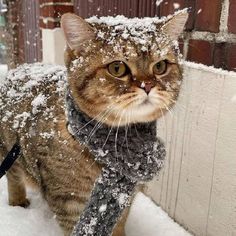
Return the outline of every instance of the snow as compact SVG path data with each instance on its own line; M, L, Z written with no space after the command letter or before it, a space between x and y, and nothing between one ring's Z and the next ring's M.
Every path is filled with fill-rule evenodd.
M48 139L53 138L55 134L54 130L51 130L51 132L44 132L40 133L40 136L44 138L44 139Z
M124 193L121 193L119 196L118 200L120 207L121 209L123 205L124 206L128 204L129 195Z
M41 106L45 106L46 104L46 96L44 94L40 93L39 95L35 97L31 103L32 107L33 105L32 112L34 114L35 114L39 112L39 109L37 109Z
M97 222L97 218L92 218L89 225L88 224L88 229L87 227L86 232L89 234L87 235L91 235L94 231L93 230L93 226L95 226Z
M207 66L203 64L191 62L182 60L181 62L180 60L180 64L184 65L191 68L197 69L202 71L211 72L219 75L226 76L231 76L236 78L236 72L224 70L220 68L216 68L212 66Z
M156 3L157 8L163 1L164 0L157 0Z
M180 8L180 4L178 3L173 3L173 6L175 10Z
M40 63L36 63L31 65L27 64L22 65L16 69L10 70L6 78L7 67L0 66L0 122L10 122L12 125L12 129L23 129L27 123L28 120L34 121L36 125L38 117L35 115L40 112L42 113L45 120L54 119L54 112L55 108L54 105L50 105L48 101L51 94L58 94L62 100L66 84L66 71L65 67L61 66ZM25 107L21 114L17 114L19 109L26 99L30 99L32 107ZM43 134L40 136L47 138L51 138L52 134L50 131L50 134ZM38 87L41 87L42 92L38 91ZM10 105L8 109L6 104ZM48 94L48 90L50 90L50 94Z
M104 204L100 206L99 211L100 213L101 211L101 213L106 211L107 207L107 204Z
M197 13L198 14L200 14L202 11L202 9L199 9Z
M109 26L118 26L122 27L121 29L125 26L131 28L145 28L150 27L151 24L156 23L161 23L167 19L166 17L161 18L157 17L152 17L136 18L138 17L132 18L128 18L122 15L118 15L115 17L110 16L104 17L100 17L94 16L87 19L85 20L92 24L94 23L101 24L105 24Z
M37 191L28 188L27 194L32 204L26 209L19 207L12 207L7 204L7 200L8 196L7 191L7 184L6 179L4 176L0 181L0 230L0 236L63 236L62 232L57 223L55 217L49 209L46 203ZM131 208L130 215L127 222L126 229L128 236L189 236L191 235L178 225L171 219L168 216L161 208L156 206L150 199L141 193L138 193ZM103 211L106 206L101 206L101 211Z
M96 35L97 39L106 40L107 43L113 46L113 50L120 51L121 49L117 40L123 40L139 45L142 51L148 51L150 46L154 50L154 41L158 44L162 43L166 45L175 44L175 42L169 40L167 36L161 32L162 30L161 26L168 20L174 16L189 10L186 8L181 10L176 11L173 15L166 16L160 17L162 18L157 17L131 18L127 18L124 16L119 15L115 17L107 16L109 17L100 17L94 16L85 20L96 27L98 25L102 26L97 28ZM107 32L107 26L110 29Z
M118 15L114 17L112 16L101 17L93 16L85 20L91 24L97 24L101 25L104 24L108 26L112 26L117 28L114 29L119 30L123 30L127 28L130 29L132 34L133 34L135 29L140 29L136 32L136 36L140 36L140 31L145 31L146 29L151 30L148 32L156 31L155 23L156 24L161 24L165 22L174 16L179 14L182 12L187 12L189 8L185 8L174 12L174 14L166 16L160 17L162 18L156 17L148 17L140 18L136 17L132 18L128 18L122 15ZM174 6L178 7L181 6L177 3L174 3ZM156 1L160 3L163 1L161 0L160 1Z
M30 118L31 114L28 112L24 112L15 116L15 119L13 123L13 128L16 129L20 127L23 128L26 124L27 119ZM12 115L12 113L8 112L9 115Z
M127 41L127 40L137 45L139 45L142 51L147 51L149 47L153 46L153 39L158 43L164 43L168 41L170 43L166 37L162 34L159 33L161 29L160 25L172 16L169 16L160 18L156 17L150 18L152 17L138 18L127 18L124 16L119 15L115 17L107 16L109 17L100 17L94 16L85 20L96 27L96 25L101 25L100 30L98 26L98 29L96 33L97 38L102 40L106 40L108 44L113 45L114 49L120 52L119 44L116 43L119 38ZM106 29L107 25L109 28L109 33ZM181 11L185 11L185 9Z
M41 196L36 192L29 189L27 193L31 202L30 208L25 209L21 207L12 207L8 206L7 201L8 196L7 191L7 183L5 177L0 180L0 213L1 211L0 218L0 236L53 236L58 235L56 236L61 236L62 234L61 230L55 220L53 215L48 208L46 202L42 200Z
M138 193L131 208L131 209L127 223L126 231L128 236L186 236L191 236L191 234L185 231L182 227L177 224L159 207L157 207L153 201L142 193Z

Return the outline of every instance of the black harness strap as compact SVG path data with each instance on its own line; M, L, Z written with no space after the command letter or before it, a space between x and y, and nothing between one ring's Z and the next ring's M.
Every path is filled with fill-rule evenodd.
M0 166L0 179L2 178L11 167L19 156L20 152L20 146L18 144L14 144L14 145L10 151L5 158Z

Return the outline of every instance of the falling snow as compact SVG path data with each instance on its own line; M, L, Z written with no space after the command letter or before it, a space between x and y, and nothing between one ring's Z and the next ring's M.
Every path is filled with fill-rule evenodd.
M173 6L175 10L179 9L180 8L180 4L178 3L173 3Z
M164 1L162 0L157 0L156 3L157 8L159 5L160 7L160 4Z
M199 9L197 12L197 14L200 14L202 11L202 9Z

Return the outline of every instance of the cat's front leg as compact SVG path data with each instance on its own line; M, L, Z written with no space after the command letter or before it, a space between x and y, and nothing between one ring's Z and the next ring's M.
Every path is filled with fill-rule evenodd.
M28 207L30 203L28 199L26 197L26 189L24 179L24 173L19 163L17 162L15 162L11 168L7 173L8 190L9 200L9 205L14 206Z
M88 156L78 156L79 151L77 149L74 154L72 150L68 150L63 146L64 150L57 149L58 153L55 154L56 158L52 156L43 158L38 158L38 163L41 182L41 191L43 196L46 200L50 208L53 212L57 221L64 232L64 236L69 236L72 232L74 227L78 221L81 213L83 212L85 206L88 201L95 181L100 174L101 168L93 159ZM61 153L64 158L57 158ZM76 158L69 158L74 157Z
M76 199L76 195L71 197L67 195L62 194L62 195L53 194L51 195L46 196L46 199L48 203L50 208L53 212L55 215L55 217L61 228L64 234L62 235L66 236L70 236L73 230L73 229L77 222L81 213L82 213L85 203L80 199Z

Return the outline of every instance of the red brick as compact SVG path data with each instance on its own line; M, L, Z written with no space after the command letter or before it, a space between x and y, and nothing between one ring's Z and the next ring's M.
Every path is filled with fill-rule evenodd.
M50 17L57 18L64 14L65 13L69 12L73 12L73 6L61 5L56 5L52 6L45 6L41 8L40 9L40 16L46 17Z
M227 69L226 60L226 48L227 44L225 43L216 43L214 48L213 63L216 68L220 68Z
M39 23L40 27L40 28L49 29L53 29L59 27L60 27L60 22L47 21L47 23L43 23L45 22L41 19L40 20L40 25Z
M220 20L222 6L221 3L223 1L219 0L212 0L208 1L204 0L199 0L197 1L196 2L196 13L201 10L202 11L198 14L196 14L195 29L199 31L204 31L215 32L215 33L219 32Z
M213 64L212 56L213 54L213 44L207 41L197 40L190 40L189 43L189 47L188 51L187 60L189 60L195 62L204 64L209 66Z
M236 33L236 1L234 0L230 0L229 14L228 21L228 29L230 33Z
M196 0L185 0L185 6L183 7L186 7L190 9L189 18L186 24L186 30L190 31L194 29L195 14L195 10Z
M40 4L45 3L52 3L50 2L57 3L57 2L64 3L72 3L72 0L39 0L39 1Z
M172 14L177 10L185 8L189 8L191 9L188 21L186 25L186 30L192 30L194 26L194 20L195 4L195 0L166 0L162 2L159 7L160 16L166 16ZM174 4L179 4L179 9L175 9Z
M227 60L227 69L230 70L236 71L236 44L229 44L227 48L227 57L226 62Z

